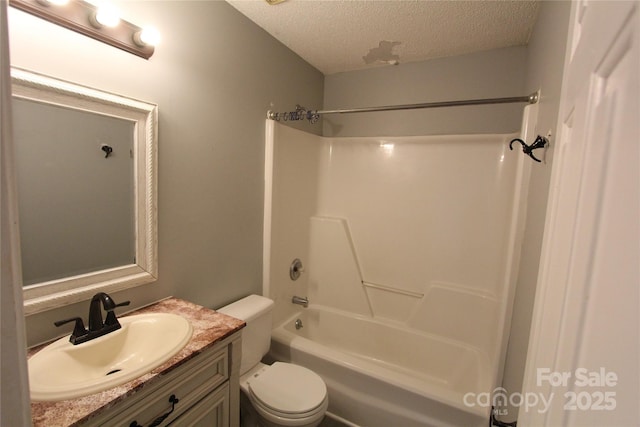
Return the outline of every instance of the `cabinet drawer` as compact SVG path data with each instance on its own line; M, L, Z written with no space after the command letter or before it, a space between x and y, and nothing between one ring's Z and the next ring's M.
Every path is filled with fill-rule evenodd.
M135 424L146 427L165 414L169 413L160 425L165 426L209 393L226 381L229 375L229 368L227 346L222 349L212 349L204 352L171 372L158 384L133 396L130 402L125 401L108 412L116 415L106 419L102 419L100 425L111 427L116 426L128 427ZM173 405L171 396L179 400Z
M209 394L172 422L171 427L225 427L229 425L229 386L226 384L217 390Z

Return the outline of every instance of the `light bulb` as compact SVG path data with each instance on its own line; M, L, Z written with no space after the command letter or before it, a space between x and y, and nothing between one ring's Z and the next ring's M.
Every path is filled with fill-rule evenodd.
M119 11L114 6L105 3L97 4L97 8L95 12L91 17L91 23L94 27L99 28L103 26L110 27L114 27L118 25L120 21Z
M148 46L157 46L160 41L160 34L158 30L152 27L147 27L139 31L134 34L133 38L135 43L141 47Z

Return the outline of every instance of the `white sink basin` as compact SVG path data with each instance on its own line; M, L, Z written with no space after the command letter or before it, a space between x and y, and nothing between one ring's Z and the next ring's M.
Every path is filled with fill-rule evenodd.
M37 401L53 401L70 399L88 395L108 389L132 380L148 372L164 363L184 347L192 336L192 325L181 316L165 313L136 315L120 318L121 329L84 343L76 345L70 344L68 336L52 343L31 357L28 361L31 399Z

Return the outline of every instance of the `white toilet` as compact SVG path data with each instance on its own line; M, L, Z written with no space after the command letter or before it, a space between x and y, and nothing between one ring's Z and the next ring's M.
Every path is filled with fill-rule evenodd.
M328 406L328 397L326 385L319 375L304 367L290 363L276 362L271 366L259 362L269 349L271 336L273 301L268 298L256 295L251 295L221 308L217 311L245 321L247 326L242 331L242 351L240 371L241 405L241 413L243 417L243 425L252 427L256 425L268 427L288 426L315 427L322 421ZM256 413L258 420L252 420Z

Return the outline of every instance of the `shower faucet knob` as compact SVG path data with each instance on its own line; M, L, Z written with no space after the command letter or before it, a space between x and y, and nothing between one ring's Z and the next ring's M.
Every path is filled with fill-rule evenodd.
M296 260L295 258L290 266L289 274L291 279L291 280L295 281L299 278L301 274L304 270L304 268L300 259L296 258Z

